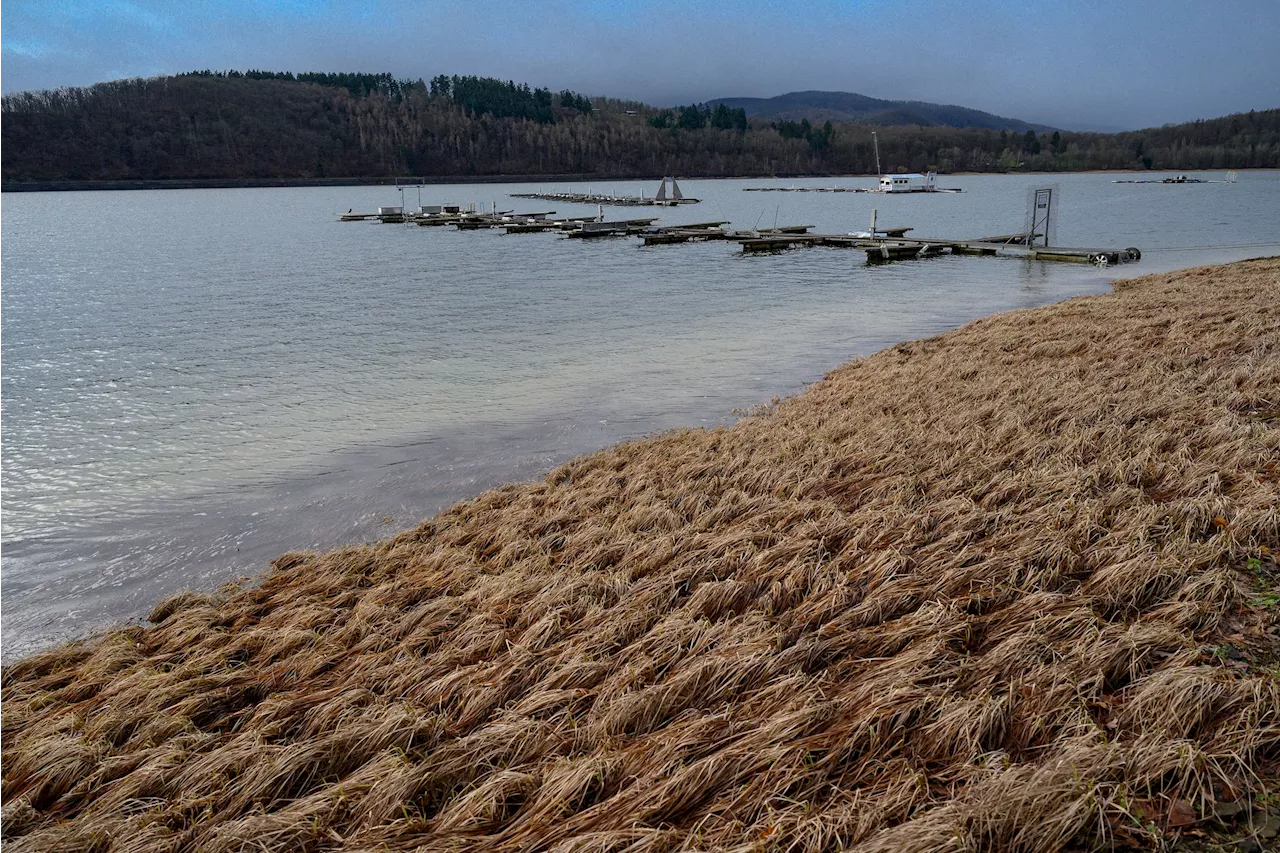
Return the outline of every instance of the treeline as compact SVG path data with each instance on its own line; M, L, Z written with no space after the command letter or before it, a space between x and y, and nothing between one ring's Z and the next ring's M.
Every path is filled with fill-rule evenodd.
M745 110L741 108L729 108L722 104L717 105L713 110L705 104L696 104L674 109L664 109L648 116L647 123L652 127L662 129L673 129L696 130L708 127L724 130L730 129L745 132L749 126Z
M439 75L431 80L429 90L432 98L448 100L474 115L490 115L502 118L522 118L546 124L554 123L556 99L550 90L543 88L532 89L526 84L473 76L451 76ZM558 105L564 109L589 114L593 108L590 100L566 89L558 95Z
M387 73L272 72L255 69L244 71L214 71L205 69L176 75L180 77L198 77L227 79L278 80L307 83L344 89L357 99L379 93L398 102L409 92L415 90L428 91L433 98L442 98L462 106L471 113L521 118L547 123L555 121L554 104L580 112L591 112L593 108L590 99L566 89L554 97L549 89L532 89L526 84L474 76L440 75L431 79L429 86L423 80L401 79Z
M484 78L438 76L429 82L401 80L386 74L305 74L209 71L169 77L115 81L90 87L15 94L3 97L0 158L5 183L108 180L235 179L536 174L740 176L870 173L876 169L870 126L748 119L740 108L695 106L665 109ZM1179 170L1280 167L1280 110L1268 110L1128 133L1013 133L986 129L912 126L877 127L884 171L1058 171L1135 168Z
M364 97L374 93L380 93L397 100L410 88L424 86L421 80L400 79L389 73L343 73L309 72L298 73L288 72L276 72L253 69L243 72L235 70L223 71L206 70L181 73L177 77L199 77L229 79L274 80L309 83L345 89L356 97Z
M820 130L812 126L808 119L803 119L799 122L783 120L773 124L781 137L789 139L804 139L816 150L824 149L829 145L834 135L834 127L831 121L826 121Z

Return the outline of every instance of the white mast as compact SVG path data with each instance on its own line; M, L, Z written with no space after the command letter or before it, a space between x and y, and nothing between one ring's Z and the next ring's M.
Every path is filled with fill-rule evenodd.
M883 174L881 170L880 161L878 150L878 138L876 132L873 130L873 141L875 148L876 169L877 177Z

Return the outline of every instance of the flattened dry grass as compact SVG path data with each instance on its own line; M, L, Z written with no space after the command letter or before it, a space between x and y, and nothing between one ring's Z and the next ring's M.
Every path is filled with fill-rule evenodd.
M1280 781L1280 691L1274 555L1280 548L1280 259L1119 281L1113 294L992 317L938 338L897 346L840 368L802 395L727 428L673 432L573 460L540 482L491 490L377 546L282 556L262 584L213 597L185 594L158 605L148 627L130 628L28 658L3 670L4 847L17 851L858 849L867 851L1028 850L1162 844L1225 800L1251 804Z

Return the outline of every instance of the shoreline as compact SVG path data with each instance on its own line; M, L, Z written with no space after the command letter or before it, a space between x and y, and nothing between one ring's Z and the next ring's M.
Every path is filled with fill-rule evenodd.
M500 850L584 840L725 846L762 838L825 838L887 850L993 838L1046 847L1088 842L1100 826L1151 844L1218 818L1169 819L1170 803L1233 803L1280 787L1280 712L1270 703L1280 665L1274 602L1277 572L1280 427L1280 257L1119 280L1110 293L988 316L936 337L899 344L836 368L804 392L725 428L676 430L572 459L542 480L491 489L376 545L281 556L261 582L212 596L184 593L156 605L149 625L116 630L5 666L6 835L43 850L106 831L124 843L162 835L197 845L272 834L290 844L429 845L451 839ZM1150 808L1150 825L1133 833L1133 810ZM195 796L207 811L182 809Z
M527 183L575 183L597 181L660 181L663 175L637 174L609 175L582 174L518 175L469 175L327 178L228 178L86 180L13 182L0 183L0 193L194 189L384 186L411 181L425 185ZM771 174L766 175L710 176L688 175L677 176L682 180L772 180L875 179L876 175L842 174ZM946 176L1008 175L1161 174L1181 171L1176 169L1160 170L1084 170L1064 172L945 172ZM1239 172L1275 172L1275 168L1235 169ZM1180 170L1189 173L1216 173L1223 170Z

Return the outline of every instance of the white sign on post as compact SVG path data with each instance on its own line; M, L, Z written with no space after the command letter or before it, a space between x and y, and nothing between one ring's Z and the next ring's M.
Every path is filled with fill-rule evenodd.
M1035 246L1039 240L1044 247L1052 245L1051 231L1056 221L1056 188L1052 187L1032 189L1028 202L1028 219L1026 233L1026 246Z

